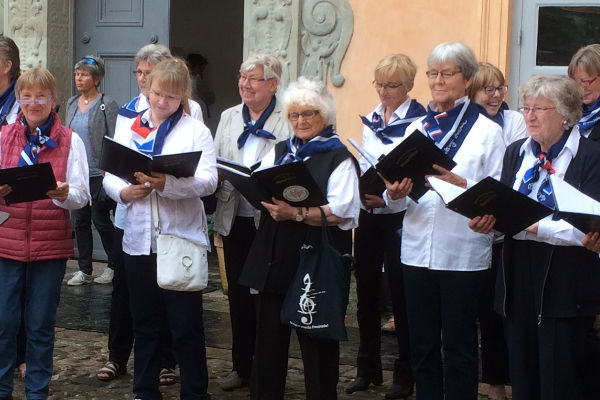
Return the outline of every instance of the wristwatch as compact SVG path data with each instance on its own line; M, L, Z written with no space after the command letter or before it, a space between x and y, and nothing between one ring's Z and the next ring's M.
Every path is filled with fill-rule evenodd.
M298 222L303 222L305 219L308 213L308 208L306 208L298 207L297 210L298 211L296 216L295 219Z
M296 222L302 222L305 218L303 211L304 210L300 207L297 208L297 213L295 218Z

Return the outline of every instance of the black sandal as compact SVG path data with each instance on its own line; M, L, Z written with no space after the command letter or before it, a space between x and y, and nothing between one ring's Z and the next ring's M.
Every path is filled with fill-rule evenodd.
M113 380L119 376L126 373L126 366L121 367L118 363L112 361L108 361L97 373L97 379L104 381L109 381Z

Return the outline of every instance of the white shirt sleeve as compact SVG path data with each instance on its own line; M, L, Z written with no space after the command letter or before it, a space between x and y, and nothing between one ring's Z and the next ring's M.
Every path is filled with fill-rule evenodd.
M195 173L194 177L176 178L171 175L165 175L166 179L164 188L160 195L169 198L173 200L184 199L196 196L201 197L209 195L215 192L218 180L216 166L216 156L212 137L208 128L203 124L197 124L195 128L201 131L194 135L196 142L193 148L202 150L202 154Z
M349 158L339 164L337 168L333 171L328 180L327 191L327 198L331 212L336 216L345 219L337 226L343 230L348 230L358 226L358 220L360 209L360 197L358 191L358 178L353 160Z
M77 133L72 132L71 145L67 162L66 181L69 185L69 193L67 199L63 203L53 200L53 204L65 209L76 209L81 208L90 203L91 197L89 187L89 171L84 143Z

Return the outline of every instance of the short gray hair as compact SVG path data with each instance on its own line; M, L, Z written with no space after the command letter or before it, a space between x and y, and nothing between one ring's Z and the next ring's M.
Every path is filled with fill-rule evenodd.
M74 67L74 71L82 69L88 71L91 75L93 80L99 83L104 78L105 72L104 61L99 57L91 55L87 55L77 62Z
M568 127L572 127L581 119L582 113L582 104L583 90L575 81L565 76L551 75L534 75L525 83L519 89L519 94L522 102L525 97L535 97L542 96L554 103L557 112L566 118Z
M478 69L478 61L473 51L466 45L460 42L444 42L435 47L428 57L427 61L428 67L435 63L442 63L449 61L453 63L460 68L462 74L465 79L469 79L474 76Z
M309 106L319 111L324 120L327 125L334 124L335 122L336 111L335 100L333 96L327 89L323 82L306 78L301 76L297 81L290 83L284 93L282 100L286 114L286 119L289 106L293 104L304 106Z
M279 81L281 79L282 67L281 63L276 57L269 54L253 54L246 59L241 65L239 71L244 72L250 71L258 67L263 67L263 79L267 80L275 78Z
M134 62L136 65L143 61L147 62L154 65L166 58L173 57L168 47L164 45L160 44L149 44L142 47L136 54L134 58Z

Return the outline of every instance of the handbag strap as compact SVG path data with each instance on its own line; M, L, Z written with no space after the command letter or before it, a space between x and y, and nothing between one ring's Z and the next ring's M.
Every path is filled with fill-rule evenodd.
M155 228L155 232L160 235L160 223L158 211L158 203L156 191L151 192L151 203L152 215L153 223Z
M328 244L329 242L328 225L326 216L324 211L320 206L319 209L321 213L321 228L322 243L324 244Z

